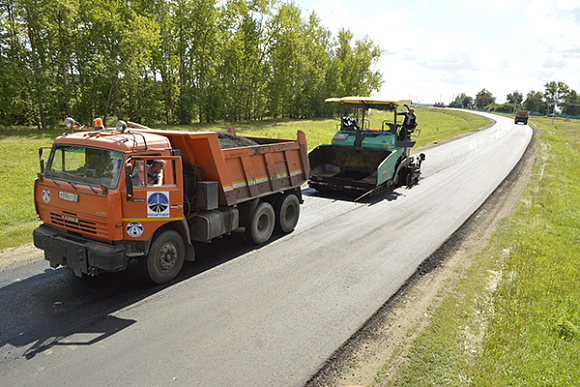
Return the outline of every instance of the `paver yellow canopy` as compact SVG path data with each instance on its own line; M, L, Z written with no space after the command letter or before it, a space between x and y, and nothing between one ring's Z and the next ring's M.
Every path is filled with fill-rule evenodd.
M425 158L424 154L410 157L409 150L417 143L411 138L419 133L414 115L410 111L411 100L385 100L369 97L353 96L349 97L325 99L326 103L339 103L341 119L338 132L334 136L330 144L321 145L309 152L309 160L311 168L309 186L320 191L353 191L362 194L357 200L365 196L399 185L411 186L419 181L421 163ZM393 119L383 120L378 127L371 127L371 122L368 118L370 109L393 112ZM397 108L405 106L407 113L397 113ZM404 115L404 120L397 121L398 115Z

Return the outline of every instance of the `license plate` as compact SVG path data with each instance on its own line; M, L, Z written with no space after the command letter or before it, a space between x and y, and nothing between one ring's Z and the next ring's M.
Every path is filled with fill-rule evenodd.
M67 192L59 191L59 197L60 199L74 202L78 202L78 194L71 193Z

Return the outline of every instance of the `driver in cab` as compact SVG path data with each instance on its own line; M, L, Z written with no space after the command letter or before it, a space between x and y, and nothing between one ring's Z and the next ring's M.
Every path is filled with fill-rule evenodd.
M153 162L147 166L147 186L154 186L161 185L163 180L163 169L165 166L165 160L153 160Z

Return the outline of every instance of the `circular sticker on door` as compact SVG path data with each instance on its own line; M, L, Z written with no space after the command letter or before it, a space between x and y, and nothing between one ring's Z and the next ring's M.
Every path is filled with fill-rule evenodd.
M50 192L48 188L44 188L42 192L42 197L45 203L49 203L51 198L51 196Z
M143 227L141 223L140 222L132 221L126 227L127 234L132 237L138 237L142 235L143 233Z

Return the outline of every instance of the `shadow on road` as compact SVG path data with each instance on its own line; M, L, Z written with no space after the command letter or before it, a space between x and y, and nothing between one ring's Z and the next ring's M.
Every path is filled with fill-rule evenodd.
M355 202L355 200L361 196L361 192L337 191L318 191L312 188L307 188L302 191L305 196L309 196L349 202ZM387 190L378 194L366 196L356 202L363 204L372 205L385 200L390 201L396 200L400 197L405 195L406 188L400 188L396 190L393 189Z
M167 284L152 286L145 282L140 275L137 262L131 262L127 270L115 273L103 273L96 277L78 278L61 268L55 269L48 268L48 261L40 261L26 268L21 267L17 270L8 270L0 273L0 283L9 283L0 289L0 354L5 359L23 357L29 359L53 347L62 345L73 346L93 345L133 325L136 321L119 318L113 314L119 310L136 303L170 286L198 275L257 248L240 242L235 235L216 240L213 244L196 244L196 262L186 262L178 277ZM274 235L271 241L281 238L283 235ZM15 273L19 270L28 270L28 273ZM42 267L46 267L42 273L37 273ZM18 276L24 279L10 278Z

